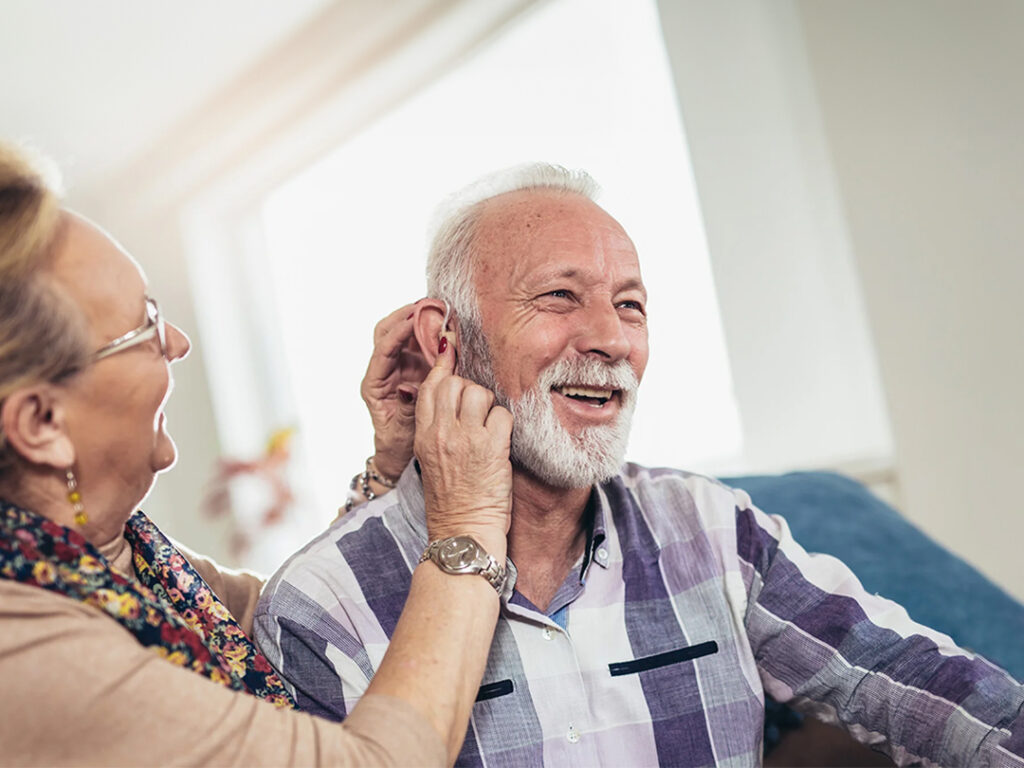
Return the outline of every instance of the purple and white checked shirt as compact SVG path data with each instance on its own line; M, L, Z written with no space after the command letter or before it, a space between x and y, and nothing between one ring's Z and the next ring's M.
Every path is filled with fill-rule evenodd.
M588 548L544 614L508 587L479 696L457 765L645 766L752 766L761 764L764 692L842 724L862 741L881 745L900 762L931 761L941 765L1024 766L1024 687L985 661L957 648L949 638L913 623L897 604L866 593L851 572L834 557L807 554L791 537L786 523L755 508L746 494L699 476L626 464L621 475L595 489L591 497L593 524ZM255 615L255 639L306 711L339 720L355 705L381 661L404 604L413 570L427 542L422 487L411 464L394 491L352 512L292 557L268 584Z

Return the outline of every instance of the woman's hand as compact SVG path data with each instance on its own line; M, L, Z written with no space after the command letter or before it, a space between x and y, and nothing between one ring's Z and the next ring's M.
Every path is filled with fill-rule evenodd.
M374 349L361 385L361 395L368 408L374 428L375 466L378 472L391 479L397 479L412 457L417 390L430 368L421 354L413 333L412 314L415 304L408 304L390 314L379 322L374 329Z
M426 505L426 521L430 540L465 534L471 535L499 562L504 562L511 509L512 471L509 455L513 419L508 410L494 404L494 395L490 390L453 374L455 359L454 347L447 344L420 388L416 409L415 454L420 464Z
M494 405L494 396L488 389L453 375L455 360L454 347L448 343L419 389L415 418L415 454L420 464L426 507L426 522L430 540L465 534L473 537L498 563L505 563L511 506L512 470L509 455L513 416L504 408ZM456 760L467 731L467 725L485 668L500 609L499 596L485 579L453 576L427 562L414 569L408 597L382 663L367 688L367 694L385 694L401 699L422 712L447 745L449 765Z

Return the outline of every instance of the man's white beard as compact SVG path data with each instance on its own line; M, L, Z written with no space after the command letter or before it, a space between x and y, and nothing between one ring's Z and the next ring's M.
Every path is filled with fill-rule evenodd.
M618 473L624 459L636 397L638 382L632 369L623 359L613 364L602 363L592 357L558 361L542 371L537 384L516 400L504 405L512 412L515 421L512 437L512 460L549 485L562 488L581 488L606 481ZM584 427L577 436L572 434L561 424L554 407L552 387L573 384L603 389L620 390L621 402L618 418L612 424Z
M618 473L624 459L639 380L625 360L610 364L588 357L557 361L542 371L535 386L513 401L497 387L486 341L479 333L464 334L460 358L461 374L495 391L497 402L510 410L514 417L511 447L511 461L550 486L561 488L582 488L606 481ZM572 385L619 391L620 409L615 423L583 428L578 435L571 434L561 423L554 408L552 387Z

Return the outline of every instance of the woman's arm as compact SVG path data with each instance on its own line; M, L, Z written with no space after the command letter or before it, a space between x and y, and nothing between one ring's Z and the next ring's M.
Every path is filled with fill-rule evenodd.
M0 581L0 677L8 694L0 704L0 741L11 760L33 764L162 762L327 765L438 765L452 762L460 749L498 615L499 595L482 577L446 575L428 561L415 569L407 602L381 667L361 700L342 725L301 713L277 710L261 700L228 689L166 662L94 608L34 588ZM417 454L422 468L430 538L469 533L500 562L504 562L511 489L511 469L508 459L511 417L504 409L492 408L492 394L451 374L455 362L450 352L441 356L419 394ZM253 573L225 571L199 555L184 553L248 632L260 581ZM395 336L375 349L375 356L405 345L409 332L405 308L389 318ZM408 434L392 429L388 445L401 451Z
M511 508L512 471L509 456L512 422L511 413L495 404L491 391L453 375L455 349L450 347L438 355L435 365L420 388L417 404L415 450L422 476L430 541L457 535L470 535L503 566ZM476 692L484 670L499 611L499 595L481 575L447 575L430 561L420 564L413 573L409 596L382 663L371 681L366 694L386 694L409 703L427 717L448 745L450 761L458 757Z
M446 746L429 721L408 703L385 696L365 697L341 725L293 710L278 710L261 699L223 687L198 674L174 665L142 646L116 623L95 608L36 587L0 580L0 672L4 694L0 699L0 763L19 765L264 765L269 766L422 765L441 766L449 763Z
M486 659L498 611L498 596L491 586L479 576L450 576L427 563L416 568L408 601L378 675L345 722L337 724L298 712L276 709L260 699L231 690L162 659L95 608L34 587L0 581L0 679L5 680L5 695L0 702L0 738L6 759L29 764L109 764L160 763L284 765L438 765L450 763L458 751ZM434 537L470 532L502 562L510 503L511 473L507 455L512 418L502 409L492 409L488 393L451 375L451 356L439 360L421 400L423 442L418 444L428 509L428 528ZM438 455L437 446L446 445L445 455Z
M438 356L434 369L420 386L416 414L416 447L424 488L429 539L470 534L500 563L504 564L511 502L511 466L508 458L512 419L506 409L493 407L493 393L453 375L454 353L450 349ZM498 594L483 577L448 575L429 562L421 564L413 572L409 596L381 667L372 680L365 695L383 694L405 701L424 716L447 743L453 761L461 746L473 701L484 668L499 609ZM185 553L247 632L251 633L254 575L220 570L203 557ZM405 320L404 309L389 318L392 323ZM388 347L377 344L375 357Z

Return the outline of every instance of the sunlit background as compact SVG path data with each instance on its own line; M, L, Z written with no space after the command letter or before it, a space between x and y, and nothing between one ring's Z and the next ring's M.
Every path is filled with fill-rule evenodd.
M372 447L372 431L357 392L377 319L424 293L425 252L433 209L444 196L487 172L532 159L587 169L604 188L600 200L635 239L650 296L651 356L627 456L632 460L727 475L829 467L854 475L897 504L910 518L1019 596L1024 594L1010 542L1024 533L1022 515L1000 490L1024 458L1024 414L1016 402L1024 382L1015 291L1023 272L1018 255L1021 153L1013 127L1024 116L1016 85L1024 60L1012 31L1024 28L1024 6L994 0L972 7L945 0L866 5L855 0L712 3L696 0L337 0L126 3L115 0L3 0L0 30L0 133L33 141L65 167L71 204L105 224L139 257L166 312L192 334L197 353L176 369L177 389L167 414L182 457L146 502L149 513L174 536L223 560L268 572L331 520ZM291 450L287 461L277 464L268 443Z
M361 402L338 394L356 391L373 323L383 312L424 295L424 259L432 213L440 198L486 172L531 159L549 159L570 167L587 169L606 189L600 200L629 230L641 254L648 292L653 353L630 453L640 461L686 466L740 455L742 440L707 254L682 127L673 100L670 74L653 3L566 0L548 5L270 195L263 210L269 271L288 378L318 507L327 508L343 491L331 468L360 466L367 443L344 444L337 439L343 425L366 435L370 425ZM701 403L701 408L678 408L658 419L658 403ZM564 30L569 27L587 46L564 45Z
M373 324L386 312L425 294L425 254L434 211L442 197L490 171L538 158L589 171L603 187L601 202L623 223L638 247L649 292L652 355L631 441L632 460L673 466L706 467L742 456L742 434L687 150L655 3L645 0L560 0L542 5L471 52L448 71L266 194L250 228L255 258L243 260L244 280L208 254L192 262L195 291L207 297L200 319L218 417L225 435L247 434L260 403L238 398L238 339L251 324L250 316L216 300L233 291L261 314L258 349L251 353L272 383L280 424L297 426L293 475L301 510L330 510L344 498L350 477L338 468L358 470L369 451L370 421L356 393L370 349ZM297 514L252 552L250 562L271 566L320 527L324 518ZM239 482L234 487L236 504L261 492L258 484ZM662 403L701 405L663 410Z

